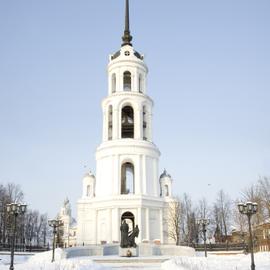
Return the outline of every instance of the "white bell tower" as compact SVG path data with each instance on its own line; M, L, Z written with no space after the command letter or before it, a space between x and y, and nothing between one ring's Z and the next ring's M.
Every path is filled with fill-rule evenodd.
M112 243L120 241L120 223L125 219L131 228L139 225L140 233L137 242L148 241L159 239L162 243L167 241L163 223L165 218L164 210L170 197L161 196L159 178L159 159L160 153L152 138L152 117L153 101L147 94L147 77L148 69L144 61L144 57L134 49L131 43L132 39L129 28L129 2L126 0L125 29L121 49L109 57L108 72L108 96L102 101L103 119L103 131L102 142L96 152L96 178L92 176L95 181L95 185L85 184L95 188L89 196L85 196L87 192L84 187L83 195L78 202L78 223L77 244L89 244Z

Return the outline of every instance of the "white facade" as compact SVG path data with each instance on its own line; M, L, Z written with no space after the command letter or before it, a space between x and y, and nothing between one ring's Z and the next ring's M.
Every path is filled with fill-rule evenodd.
M147 77L148 69L141 55L135 51L131 44L123 44L120 50L110 57L108 67L108 96L102 101L103 119L103 129L102 142L96 152L96 177L90 173L83 178L83 195L78 201L77 245L82 245L120 242L120 225L125 218L132 229L133 225L138 225L140 232L137 243L159 239L161 243L168 243L166 213L165 209L171 198L171 183L167 178L166 185L169 183L170 192L163 196L161 191L163 182L159 178L159 150L153 142L152 133L152 117L153 101L147 94Z

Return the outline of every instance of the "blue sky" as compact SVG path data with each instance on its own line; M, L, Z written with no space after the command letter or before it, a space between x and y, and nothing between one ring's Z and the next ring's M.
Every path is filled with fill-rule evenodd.
M244 188L258 179L259 175L270 175L270 90L270 0L193 0L189 1L175 0L164 1L144 0L130 0L131 29L134 47L144 55L149 68L148 93L155 101L154 114L154 140L161 152L160 173L165 167L174 178L174 194L188 193L196 200L204 196L213 201L218 190L222 188L234 198L238 197ZM101 101L107 94L107 81L106 68L109 54L119 49L123 30L124 0L83 0L73 1L69 0L23 1L0 1L0 183L14 182L20 185L25 192L25 200L32 208L55 215L65 197L69 197L75 212L76 201L81 195L83 174L89 169L95 171L95 150L101 141Z

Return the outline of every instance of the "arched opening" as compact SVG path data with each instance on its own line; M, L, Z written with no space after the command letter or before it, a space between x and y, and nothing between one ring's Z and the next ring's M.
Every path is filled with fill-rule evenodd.
M131 91L131 73L129 71L125 71L124 73L123 80L123 90L126 91Z
M127 194L134 193L134 167L132 163L128 162L127 162L123 164L121 170L121 194Z
M147 140L147 128L146 113L146 106L143 106L143 139L146 140Z
M115 93L116 91L116 74L115 73L113 74L112 75L111 85L112 89L112 93Z
M128 212L123 213L121 217L121 224L122 224L124 220L125 220L129 227L129 232L134 230L135 224L135 218L133 214L134 213L132 213L128 211Z
M124 138L134 138L134 115L133 108L130 106L125 106L122 110L121 118L122 132L121 137Z
M112 140L112 136L113 122L113 114L112 105L109 106L108 115L108 140Z
M142 76L143 75L139 74L139 82L138 80L139 92L142 93L143 91L143 81Z
M165 194L163 195L168 196L169 196L169 190L168 185L165 185L164 188L164 192Z
M87 185L87 189L86 194L87 197L90 197L92 193L92 186L91 185Z

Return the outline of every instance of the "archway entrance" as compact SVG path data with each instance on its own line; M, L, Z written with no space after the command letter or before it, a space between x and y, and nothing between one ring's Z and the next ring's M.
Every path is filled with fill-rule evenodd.
M129 232L134 230L135 224L135 218L133 214L134 213L128 212L126 212L122 214L121 219L121 225L124 220L125 220L129 227Z

